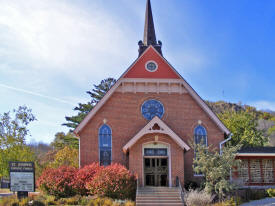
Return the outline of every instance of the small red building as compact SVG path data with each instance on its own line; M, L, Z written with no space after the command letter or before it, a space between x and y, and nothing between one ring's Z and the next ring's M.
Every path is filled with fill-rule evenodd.
M99 162L103 165L108 165L112 163L121 163L138 175L140 186L175 186L177 176L181 182L199 180L199 176L194 173L192 167L194 152L188 145L188 141L193 139L197 142L212 145L219 149L220 143L231 133L224 125L196 92L164 57L162 53L162 43L156 40L155 31L150 1L147 0L144 35L144 39L138 43L139 47L138 57L128 69L124 72L116 83L80 124L75 130L80 140L80 166L82 167L93 162Z
M243 148L238 152L237 159L242 159L241 164L239 168L233 172L233 180L237 181L245 186L258 186L271 185L275 185L275 147L246 147L248 148Z

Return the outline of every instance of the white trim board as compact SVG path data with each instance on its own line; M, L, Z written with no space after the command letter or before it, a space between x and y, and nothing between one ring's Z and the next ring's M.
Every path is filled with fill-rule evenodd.
M186 151L190 150L190 147L173 131L158 117L156 116L143 128L132 138L130 140L123 148L123 150L125 153L141 138L146 134L151 134L155 133L166 134L172 138L181 148L186 150ZM152 129L156 123L161 128L158 130L154 130Z

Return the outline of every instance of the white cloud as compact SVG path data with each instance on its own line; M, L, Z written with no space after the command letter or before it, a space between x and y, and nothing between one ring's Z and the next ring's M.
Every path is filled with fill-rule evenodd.
M62 103L74 106L74 105L76 105L71 102L70 101L58 98L49 96L39 93L38 93L31 91L20 88L11 87L11 86L3 84L0 83L0 87L1 87L12 90L22 93L28 94L34 96L40 97L46 99L54 101L61 103Z
M275 111L275 102L265 101L264 100L262 101L253 102L249 103L249 105L253 105L254 106L258 109L263 110L268 110L266 109L270 110Z
M90 78L101 78L101 76L117 75L117 69L111 68L112 63L117 66L119 61L126 58L122 51L126 51L130 44L131 39L129 38L131 31L122 30L123 20L107 14L106 12L98 7L95 2L91 2L91 7L89 10L80 6L67 1L59 0L52 1L44 0L37 1L37 0L11 0L7 1L0 1L0 43L0 56L1 60L0 71L6 64L27 65L23 69L31 72L37 70L50 75L57 73L61 74L77 82L81 82ZM12 70L17 70L13 66Z

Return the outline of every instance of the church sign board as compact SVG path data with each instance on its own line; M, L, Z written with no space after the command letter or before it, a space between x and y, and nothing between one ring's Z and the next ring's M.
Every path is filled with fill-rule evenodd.
M35 190L35 176L34 163L32 162L9 162L10 174L10 190L14 192L22 191L25 192L34 192Z

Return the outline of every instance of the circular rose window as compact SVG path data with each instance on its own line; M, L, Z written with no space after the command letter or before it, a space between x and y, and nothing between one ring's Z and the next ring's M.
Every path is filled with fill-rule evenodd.
M148 61L145 65L146 70L150 72L155 72L158 68L158 66L156 62L154 61Z
M146 101L145 101L142 106L141 109L142 114L144 118L148 120L152 120L155 116L159 116L157 117L162 118L164 113L164 108L163 104L159 101L157 100L151 99Z

